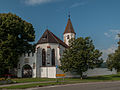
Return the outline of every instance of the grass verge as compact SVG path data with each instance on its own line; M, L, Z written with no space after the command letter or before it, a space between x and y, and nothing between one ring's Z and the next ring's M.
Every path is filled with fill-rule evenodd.
M52 85L57 85L66 84L81 83L96 82L100 82L105 81L103 82L108 81L120 81L120 74L115 74L117 75L109 75L99 76L89 77L85 79L82 79L82 80L79 78L65 78L63 83L63 79L58 79L58 82L54 82L56 81L56 79L52 79L38 78L30 78L24 79L26 78L20 79L13 79L11 80L15 81L19 83L32 82L42 82L40 83L29 84L23 85L18 85L5 87L1 87L0 89L6 88L7 89L23 89L27 88L40 87ZM48 81L54 81L52 82L46 82Z
M16 78L14 79L10 79L13 81L17 83L21 83L32 82L38 82L51 81L55 81L57 79L44 78Z
M24 89L28 88L41 87L45 86L58 85L62 85L67 83L64 82L53 82L49 83L37 83L33 84L21 85L12 86L4 87L0 87L0 89Z

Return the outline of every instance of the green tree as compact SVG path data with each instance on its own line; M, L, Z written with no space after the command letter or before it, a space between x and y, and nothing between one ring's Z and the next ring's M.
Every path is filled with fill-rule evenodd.
M24 20L23 20L18 16L14 14L10 13L3 13L1 14L0 15L0 75L3 74L7 73L9 69L12 69L17 67L17 62L18 64L19 59L18 59L21 54L22 56L22 54L27 52L31 52L33 47L31 43L29 42L33 42L35 38L35 32L33 27L31 23L29 23Z
M61 64L61 66L59 67L64 73L69 71L72 72L77 72L77 75L78 73L81 77L82 80L83 76L83 72L87 71L88 69L92 69L98 66L100 66L100 65L102 62L102 60L99 60L99 58L102 54L97 48L96 50L92 42L89 37L83 38L81 37L74 40L75 39L72 39L70 40L70 44L69 48L65 50L63 55L61 59L60 58Z
M106 63L107 63L107 68L111 70L112 72L112 70L114 66L113 67L114 63L113 65L114 58L113 60L114 56L114 53L108 55Z
M112 72L112 68L113 69L117 70L117 72L120 72L120 40L118 43L118 47L116 51L115 49L115 53L109 54L106 62L107 64L108 70L109 68Z

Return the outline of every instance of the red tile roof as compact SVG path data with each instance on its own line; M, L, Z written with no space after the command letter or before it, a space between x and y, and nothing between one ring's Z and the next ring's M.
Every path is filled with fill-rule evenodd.
M63 34L68 33L72 33L76 34L72 25L70 18L69 17L67 24L67 25Z
M44 33L40 39L37 44L50 43L57 43L67 48L68 48L68 45L66 44L56 36L51 32L47 29Z

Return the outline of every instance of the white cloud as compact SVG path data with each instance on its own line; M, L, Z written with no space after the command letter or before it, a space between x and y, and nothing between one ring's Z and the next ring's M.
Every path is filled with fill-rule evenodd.
M118 35L116 35L115 38L117 41L119 39Z
M78 3L74 3L74 4L70 6L70 8L74 8L80 6L82 6L86 4L85 2L76 2Z
M119 39L118 34L120 34L120 30L119 29L115 30L111 29L111 30L108 31L110 32L105 32L104 35L108 37L115 38L113 39L118 40Z
M118 29L110 29L109 31L104 33L104 35L108 37L109 38L111 38L118 41L119 37L118 38L118 34L120 34L120 30ZM112 45L111 47L107 49L103 49L102 51L103 53L102 57L106 62L108 54L113 53L114 53L117 48L117 45Z
M112 30L111 28L110 32L115 33L120 33L120 30Z
M73 4L68 8L74 8L80 6L82 6L86 4L85 2L77 2Z
M39 4L40 5L41 4L53 2L57 1L61 1L59 0L25 0L25 3L29 5L38 5Z
M114 53L117 48L117 46L116 45L112 45L110 48L101 50L103 54L102 57L105 61L107 60L107 56L112 53Z
M111 36L107 33L104 33L105 36L109 37Z

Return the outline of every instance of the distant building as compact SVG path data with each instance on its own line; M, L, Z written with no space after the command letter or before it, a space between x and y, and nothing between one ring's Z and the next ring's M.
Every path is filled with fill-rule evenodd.
M50 31L48 29L44 32L42 36L37 43L35 53L31 53L23 54L20 58L20 60L18 64L17 76L19 77L23 77L23 78L27 77L31 77L36 78L34 77L49 78L56 78L56 75L61 74L62 76L63 72L57 67L60 65L60 58L61 58L63 53L66 47L67 49L69 45L69 41L71 38L75 38L75 36L76 34L72 25L70 17L68 19L67 25L63 34L64 41L60 40L59 38ZM100 72L99 71L98 69L94 69L96 70L87 70L89 71L84 73L88 75L89 76L94 75L100 75L102 73L102 71L105 73L105 71L107 70L108 74L113 74L117 72L113 71L115 72L108 71L107 69L105 70L101 70L100 68ZM67 74L66 72L66 77L78 77L80 76L73 73L68 72ZM96 74L98 73L96 72L101 73L100 74Z

